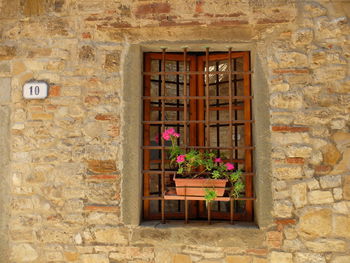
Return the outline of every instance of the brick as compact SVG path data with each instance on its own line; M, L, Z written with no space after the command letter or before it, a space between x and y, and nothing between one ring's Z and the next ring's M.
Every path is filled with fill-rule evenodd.
M31 119L34 120L52 120L53 118L53 114L51 113L32 113L31 115Z
M307 69L277 69L272 71L274 72L272 73L279 74L308 74L309 72L309 70Z
M149 15L159 14L164 13L169 13L171 9L169 3L151 3L149 4L142 4L138 6L135 13L136 17L141 18L145 17Z
M279 132L307 132L309 131L309 127L293 126L272 126L272 131Z
M267 243L269 247L274 248L280 248L282 244L282 241L283 237L282 232L276 231L270 231L272 232L267 232Z
M55 97L60 96L60 92L61 88L60 86L50 86L49 91L49 97Z
M296 219L279 219L275 220L276 225L277 224L286 225L295 225L296 223Z
M108 121L112 120L116 120L119 119L115 116L110 114L97 114L95 117L96 120L110 120Z
M286 158L286 160L284 160L288 163L293 164L303 164L305 163L305 159L300 157L294 157L290 158Z

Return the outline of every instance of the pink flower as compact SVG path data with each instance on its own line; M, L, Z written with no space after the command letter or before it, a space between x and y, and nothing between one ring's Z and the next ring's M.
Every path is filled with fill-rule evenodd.
M214 161L216 163L222 163L223 162L221 158L219 157L217 158L215 158Z
M181 137L180 136L180 134L175 132L172 134L172 135L177 138Z
M180 155L178 156L177 157L176 162L179 163L181 163L185 161L185 155Z
M170 128L164 131L170 135L174 135L175 131L175 129L174 128Z
M228 162L228 163L225 164L225 165L228 171L229 170L233 170L235 167L233 164Z
M162 135L163 139L167 141L169 141L171 137L171 135L166 132L165 131Z

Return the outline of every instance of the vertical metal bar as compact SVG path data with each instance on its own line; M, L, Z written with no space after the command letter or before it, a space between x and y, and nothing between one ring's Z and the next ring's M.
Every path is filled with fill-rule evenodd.
M229 146L233 146L233 135L232 122L233 118L232 105L232 72L231 57L231 53L232 51L231 46L228 51L228 69L229 73L228 77L229 85L228 84L229 90L229 137L230 135L229 139L230 143ZM230 155L229 156L231 162L233 158L233 153L231 149L230 151Z
M206 146L210 146L210 131L209 116L210 118L209 111L209 49L207 46L206 51L206 89L205 93L206 101L205 113L206 119Z
M164 225L165 221L165 201L164 197L165 189L165 152L164 145L165 147L165 142L163 138L161 138L162 140L162 150L161 148L162 154L161 166L162 174L162 203L161 210L162 222ZM162 132L164 132L165 128L164 122L165 120L165 101L163 98L162 103ZM165 71L165 54L166 48L162 48L162 70L163 74ZM166 96L165 89L165 83L166 85L165 78L165 74L164 74L162 76L162 96Z
M235 141L234 146L237 147L238 145L238 128L237 123L234 127L235 133ZM237 96L237 76L238 75L234 74L234 96ZM238 60L234 59L234 71L237 71L237 61ZM239 111L235 110L235 119L233 120L237 120L238 118L238 112ZM238 159L238 151L239 150L235 149L235 159ZM235 106L239 106L237 104L237 99L234 100Z
M220 145L220 125L218 122L216 125L216 135L217 147L221 146ZM219 74L216 74L216 96L219 96L219 89L220 83L219 85L220 80L219 78ZM218 109L216 112L216 120L219 120L220 118L220 112ZM216 65L216 71L219 71L219 63L217 60ZM221 207L221 203L219 200L218 205L218 210L220 213ZM216 107L220 108L219 107L219 101L217 98L216 103ZM218 153L220 157L220 150L218 150Z
M162 196L162 186L161 188L162 183L161 174L159 174L158 177L158 195ZM162 96L161 85L162 77L160 74L158 77L158 96ZM160 140L162 131L160 126L157 127L158 133L158 140ZM162 69L162 64L160 60L158 60L158 71L160 72ZM158 202L158 211L161 211L162 207L161 209L162 204L160 199ZM162 113L160 109L158 112L158 120L161 120L162 116ZM162 156L161 155L161 151L158 151L158 157L161 161ZM158 100L158 106L161 110L161 100ZM161 163L157 164L160 165L160 164Z
M184 102L184 108L183 117L185 125L184 126L184 137L183 142L185 147L185 151L187 151L188 140L187 135L187 96L188 96L187 91L187 52L187 48L184 48L183 51L184 58L183 63L183 68L184 66L183 72L185 72L184 77L183 75L184 85L184 92L183 96L185 97Z

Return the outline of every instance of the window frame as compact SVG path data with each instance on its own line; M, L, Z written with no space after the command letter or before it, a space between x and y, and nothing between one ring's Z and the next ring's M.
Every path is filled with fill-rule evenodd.
M142 179L140 171L142 170L142 151L140 150L142 143L142 127L141 123L142 119L142 91L143 83L142 79L143 61L143 52L158 52L161 45L166 46L172 51L177 52L181 52L181 47L185 45L192 51L202 51L204 46L209 46L214 50L218 51L226 49L229 46L233 47L233 51L251 51L251 69L254 73L252 76L252 94L254 97L252 108L254 121L253 130L255 151L254 164L256 176L254 183L255 192L258 197L254 202L254 221L256 225L263 228L269 226L273 221L272 213L271 156L271 140L268 74L265 70L266 59L260 53L261 51L255 42L223 42L214 43L196 42L178 43L160 42L156 40L145 43L132 43L128 45L122 55L121 66L120 84L115 84L121 86L120 95L121 128L120 145L118 152L120 166L121 182L121 198L120 209L121 223L131 226L148 227L142 221ZM196 228L196 224L191 226ZM220 228L220 225L214 226Z

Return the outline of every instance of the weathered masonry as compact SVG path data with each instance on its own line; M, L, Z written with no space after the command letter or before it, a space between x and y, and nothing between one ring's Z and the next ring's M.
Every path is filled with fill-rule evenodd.
M350 2L346 0L225 0L221 1L155 0L0 0L0 241L0 262L154 263L350 263L350 78L349 74L350 44ZM235 201L235 210L231 213L229 202L213 205L211 226L206 221L206 208L202 200L189 203L189 223L184 223L184 201L167 201L159 194L166 183L166 160L159 157L164 145L157 145L155 138L170 122L187 140L184 147L228 147L237 166L245 167L247 174L246 200ZM24 99L22 92L23 85L31 80L46 81L49 85L49 95L43 99ZM181 72L164 78L167 71ZM165 100L164 93L173 98Z

